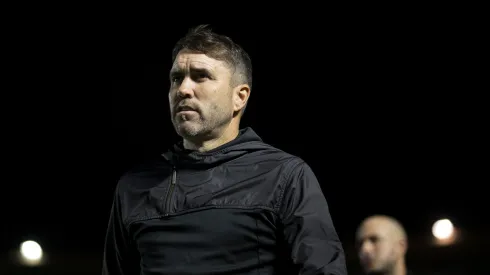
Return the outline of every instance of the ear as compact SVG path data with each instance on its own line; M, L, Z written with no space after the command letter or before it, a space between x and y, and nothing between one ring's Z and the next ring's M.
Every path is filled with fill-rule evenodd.
M250 94L250 87L246 84L236 86L233 90L233 99L232 97L233 103L233 109L234 113L238 112L244 108L249 98Z
M400 250L402 254L406 254L408 247L408 243L406 239L401 239L400 241L399 239L399 244Z

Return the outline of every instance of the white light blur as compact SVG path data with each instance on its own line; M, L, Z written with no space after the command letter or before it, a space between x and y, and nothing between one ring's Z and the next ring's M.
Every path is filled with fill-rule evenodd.
M30 240L23 242L20 247L20 259L23 264L33 266L41 264L43 257L43 251L41 247L37 242Z
M435 222L432 227L432 232L434 239L434 244L438 246L446 246L455 244L459 239L459 231L450 220L446 218L447 219L441 219Z
M440 239L440 240L447 239L451 238L451 237L454 233L454 227L452 223L449 219L442 219L435 222L432 228L432 232L435 238Z

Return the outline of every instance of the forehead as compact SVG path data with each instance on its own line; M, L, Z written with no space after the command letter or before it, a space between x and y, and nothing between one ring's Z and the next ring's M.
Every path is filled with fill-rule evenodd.
M372 220L368 220L363 223L359 229L357 233L357 239L359 240L373 236L384 237L388 235L390 230L390 225L388 222L381 220L374 219Z
M188 52L183 52L179 53L176 57L172 67L172 71L176 71L196 69L203 69L208 70L212 72L219 73L224 73L228 71L228 69L225 62L210 57L204 54L198 53Z

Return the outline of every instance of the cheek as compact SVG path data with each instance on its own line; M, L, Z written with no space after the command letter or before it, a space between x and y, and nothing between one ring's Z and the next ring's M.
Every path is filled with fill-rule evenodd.
M172 103L174 99L174 92L173 94L171 90L168 94L168 99L170 104L172 104Z
M397 258L400 252L397 248L398 247L394 246L390 248L390 256L394 258Z
M378 252L379 258L386 259L392 258L394 253L394 248L389 245L383 245L378 248Z
M174 98L169 94L168 98L169 110L172 115L174 110L174 107L173 109L174 103Z
M231 109L233 109L234 103L234 99L231 93L227 92L217 92L215 98L209 100L210 104L209 103L210 109L215 110L221 113L226 113Z

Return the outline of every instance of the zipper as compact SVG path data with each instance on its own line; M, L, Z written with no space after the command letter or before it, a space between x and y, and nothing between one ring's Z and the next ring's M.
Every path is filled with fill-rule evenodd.
M166 199L165 215L167 215L170 213L171 201L173 192L175 188L177 172L175 167L173 167L173 170L170 184Z

